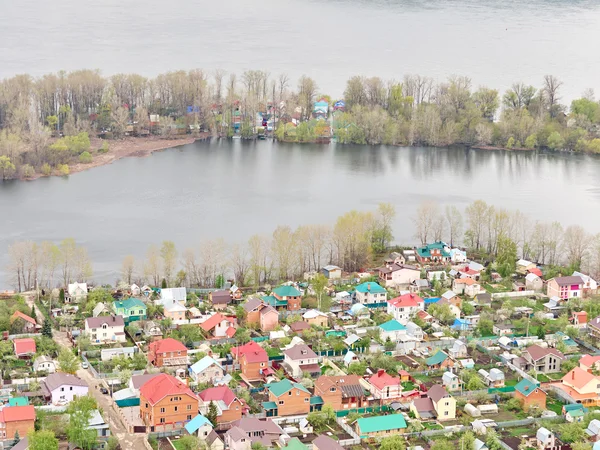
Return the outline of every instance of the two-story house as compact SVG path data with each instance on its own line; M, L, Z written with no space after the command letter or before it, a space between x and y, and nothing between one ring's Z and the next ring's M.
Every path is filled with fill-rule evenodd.
M42 327L38 325L35 319L25 314L18 310L16 310L10 318L10 322L12 325L14 321L18 319L22 320L23 325L22 332L25 333L36 333Z
M315 309L311 309L303 314L302 317L303 321L307 323L312 326L313 325L317 327L325 328L328 327L329 318L328 318L327 314Z
M197 415L199 401L197 396L190 390L188 386L178 379L171 375L163 373L148 380L140 389L140 417L145 425L153 432L161 430L183 428L187 422Z
M284 356L284 362L289 368L291 372L290 375L295 378L301 377L305 372L313 376L318 376L322 373L318 361L318 357L314 351L305 344L299 344L288 349L283 352Z
M13 440L17 437L22 439L35 429L34 422L35 424L36 414L34 406L30 405L26 405L24 406L5 406L0 412L0 440Z
M546 407L546 400L547 396L545 392L540 388L539 383L534 383L525 378L515 385L515 391L514 398L520 401L525 411L528 411L531 407L536 407L543 411Z
M234 421L241 419L245 406L243 401L235 395L235 393L227 386L219 386L206 389L199 394L200 399L199 406L200 413L206 416L210 410L210 404L213 403L217 408L217 423L221 429L226 428Z
M235 334L237 328L237 324L234 318L218 313L216 313L199 325L202 328L209 338L213 338L217 339L222 338L232 338Z
M520 368L525 371L535 370L538 373L548 374L549 373L557 373L561 371L561 363L565 360L565 356L561 352L554 348L544 348L538 345L532 345L525 350L522 355L525 363Z
M52 373L39 383L44 397L54 405L65 405L71 402L74 398L84 396L88 394L88 385L82 380L74 375L63 373Z
M394 263L389 263L378 269L378 276L380 284L386 287L391 287L406 286L420 279L421 272L418 267L410 265L401 264L393 262Z
M376 374L372 375L368 380L370 387L370 391L374 398L379 400L383 403L389 403L401 397L402 390L401 379L398 377L394 377L386 373L384 369L379 369Z
M310 413L310 401L311 395L307 388L301 384L292 382L286 378L280 381L267 384L269 398L268 402L263 403L263 407L267 413L267 417L274 416L281 416L304 415Z
M215 380L223 378L225 374L225 368L210 356L207 355L202 358L192 365L189 368L190 377L197 383L213 383Z
M256 381L264 379L269 367L269 358L266 350L254 341L251 341L239 347L232 347L230 351L235 361L239 363L243 377L250 381Z
M254 297L249 299L247 302L242 305L246 313L246 322L248 326L257 326L264 332L269 332L275 330L279 323L279 313L271 306L266 304L262 299Z
M499 388L505 386L505 376L503 372L497 368L492 368L489 372L483 369L481 369L477 372L482 376L483 380L487 387L492 388Z
M442 383L446 390L450 392L461 390L463 386L463 383L459 377L455 373L451 372L445 372L442 377Z
M331 405L335 411L349 409L362 408L366 401L365 392L360 383L361 378L357 375L331 376L322 375L316 381L314 387L314 395L322 398L324 404Z
M163 339L157 340L149 344L148 351L148 360L154 367L187 367L188 361L188 356L187 349L183 343L172 338Z
M78 303L82 300L88 296L88 290L87 283L80 283L76 282L74 283L68 284L67 289L65 293L65 303Z
M147 307L145 303L136 298L129 298L127 299L113 302L112 308L115 314L123 317L125 323L128 324L135 321L146 320L147 318Z
M382 324L378 326L380 333L381 338L385 343L385 341L398 342L400 337L400 336L408 334L406 332L406 327L396 320L394 319L389 321Z
M479 294L482 289L480 284L476 281L471 278L455 278L453 281L453 291L457 294L463 294L467 296L472 298Z
M598 292L598 285L597 281L592 278L588 275L576 271L571 275L575 276L579 276L583 281L583 296L588 297L592 295L596 295Z
M126 338L124 330L125 324L122 316L117 316L114 315L110 316L88 317L85 321L85 334L90 337L91 343L93 345L97 345L126 342Z
M433 385L423 397L414 400L411 404L410 409L415 415L415 417L421 420L432 419L436 419L439 421L454 420L456 417L456 401L446 390L442 385Z
M354 293L355 300L360 304L365 305L369 304L371 305L376 304L385 305L387 298L387 291L382 287L378 284L374 282L365 282L356 286Z
M209 293L209 299L214 309L218 310L222 310L226 308L232 301L232 296L230 290L217 290Z
M287 436L281 427L271 419L262 419L245 417L232 423L230 429L224 434L224 442L227 449L232 450L251 450L252 446L260 444L262 448L278 448L278 443L281 443L280 437Z
M387 313L400 323L405 324L421 310L424 310L424 300L419 296L417 294L409 293L390 299L387 303Z
M180 321L186 319L186 314L188 310L187 307L178 302L174 302L166 304L163 308L164 310L164 316L174 321Z
M580 276L567 276L563 277L559 277L553 278L547 281L547 294L549 298L555 296L561 299L566 300L583 296L583 288L584 282Z
M431 244L428 244L422 247L416 248L416 253L418 261L422 264L445 264L451 260L450 248L447 244L441 241L438 241Z
M575 367L562 378L560 385L555 385L565 392L577 402L582 404L585 406L596 406L600 405L600 377L584 370L579 367Z
M296 311L300 309L301 303L301 292L293 286L283 285L275 288L269 296L263 297L263 301L278 310Z

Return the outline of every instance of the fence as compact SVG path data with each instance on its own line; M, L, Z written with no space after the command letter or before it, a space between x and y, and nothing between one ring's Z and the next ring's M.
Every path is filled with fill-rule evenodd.
M343 446L347 446L356 445L360 444L361 440L360 437L342 418L338 417L336 420L340 427L352 437L352 439L341 440L337 442Z
M344 417L352 413L364 414L367 413L375 413L386 412L390 409L386 404L381 406L369 407L349 409L340 411L336 411L336 416L339 418Z
M508 297L508 298L523 297L533 295L535 294L535 291L531 290L527 290L525 291L504 292L498 293L492 293L492 299L496 299Z
M157 439L174 436L178 436L182 434L183 429L176 429L172 430L158 432L154 432L148 433L148 437L153 437Z

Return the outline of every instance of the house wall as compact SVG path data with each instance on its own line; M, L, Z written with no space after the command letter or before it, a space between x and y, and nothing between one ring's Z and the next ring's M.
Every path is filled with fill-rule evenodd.
M268 367L268 362L255 362L251 363L247 362L245 353L240 358L240 362L242 374L250 381L263 379L263 375L259 371Z
M515 391L515 398L519 399L522 403L525 410L527 410L533 406L537 406L542 409L546 409L546 394L541 390L536 388L535 391L530 394L526 397L519 392L520 391Z
M360 427L357 425L356 429L359 436L366 436L369 438L379 437L383 437L402 433L403 429L399 429L401 428L389 430L370 433L363 433L360 431Z
M216 378L220 378L224 376L224 370L217 366L218 365L213 364L202 372L197 374L193 374L194 380L199 383L211 383Z
M156 367L163 367L165 361L171 358L178 358L187 357L187 350L188 349L176 352L167 352L157 353L154 357L153 365ZM152 356L150 353L149 358L150 360Z
M287 311L292 311L299 310L301 305L301 299L298 295L294 297L288 297L286 298L288 302L287 307Z
M230 450L251 450L251 440L248 438L239 441L235 441L231 439L227 434L225 438L225 443Z
M296 388L294 388L279 397L277 397L269 391L269 401L272 401L276 403L278 408L278 416L283 416L307 414L310 412L310 393L307 393ZM283 404L279 403L283 401Z
M440 421L451 420L455 419L456 415L456 400L452 397L444 397L437 402L437 405L434 401L434 406L438 415L437 419Z
M260 327L262 331L273 331L278 326L279 322L279 314L275 311L269 311L271 312L261 315L260 316Z
M180 320L185 319L185 315L186 311L173 311L165 310L164 313L165 317L171 318L173 320Z
M52 404L64 403L64 401L71 402L75 397L79 397L87 395L88 391L88 386L76 386L64 385L57 388L51 392Z
M260 311L256 310L248 313L247 313L246 318L246 322L248 325L255 324L259 324L261 321Z
M29 432L34 430L34 420L25 420L21 421L17 421L4 423L5 427L4 431L6 439L14 439L17 430L20 438L26 437Z
M306 320L307 323L320 327L327 327L328 325L328 317L319 316L318 317L309 319Z
M237 399L233 401L228 410L222 412L222 413L217 419L217 423L224 424L232 422L241 419L242 415L242 403Z
M140 415L142 420L147 426L156 427L160 427L166 425L173 425L177 424L181 427L198 414L198 400L187 394L179 394L175 396L168 395L152 406L143 395L140 395ZM176 398L181 398L181 400L171 400Z
M393 400L399 398L401 395L402 389L401 385L392 385L385 387L381 389L371 384L371 392L376 399L387 400Z

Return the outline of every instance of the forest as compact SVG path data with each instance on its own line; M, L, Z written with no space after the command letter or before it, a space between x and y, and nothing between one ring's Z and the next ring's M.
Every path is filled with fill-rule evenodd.
M287 75L274 76L265 71L251 70L240 75L196 69L188 71L173 71L149 78L136 74L119 74L104 76L97 70L82 70L47 74L40 77L18 75L0 81L0 169L2 178L30 178L36 175L68 174L70 164L88 164L99 154L110 152L111 142L127 135L137 136L156 135L165 139L184 133L231 137L237 122L241 137L253 137L257 131L256 120L258 112L275 123L274 135L277 139L296 142L313 142L328 131L324 122L311 117L315 100L326 99L331 106L335 99L320 90L316 80L302 75L295 86ZM561 103L562 82L554 76L545 76L538 87L516 82L505 92L486 87L473 87L469 77L455 76L440 82L426 76L407 75L398 80L356 76L349 78L344 91L345 110L334 111L329 120L338 143L435 146L460 145L514 149L545 149L600 153L600 104L589 89L568 105Z

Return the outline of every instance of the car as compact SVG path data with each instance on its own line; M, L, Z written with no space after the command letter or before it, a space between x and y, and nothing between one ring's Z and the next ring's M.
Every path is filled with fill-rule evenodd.
M102 394L107 395L109 394L109 392L107 388L103 387L101 387L100 390Z
M81 365L82 369L88 369L88 367L89 367L87 362L83 361Z

